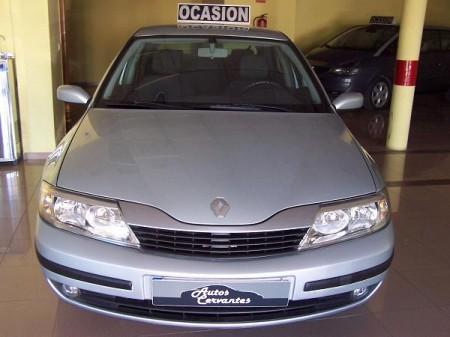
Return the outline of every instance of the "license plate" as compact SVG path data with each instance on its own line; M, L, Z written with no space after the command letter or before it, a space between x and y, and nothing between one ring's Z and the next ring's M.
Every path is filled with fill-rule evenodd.
M175 306L198 307L280 307L287 306L289 301L290 288L290 284L289 280L283 279L266 281L262 280L248 281L236 281L220 283L216 281L199 281L176 279L166 279L153 279L153 305L158 306Z

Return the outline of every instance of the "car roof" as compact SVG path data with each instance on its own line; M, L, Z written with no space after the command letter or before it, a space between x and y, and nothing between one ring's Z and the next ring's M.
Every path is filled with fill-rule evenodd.
M167 36L173 35L174 36L212 35L216 36L218 35L228 37L243 37L252 38L269 39L283 41L288 41L288 37L284 34L280 32L266 29L250 28L245 26L213 25L200 24L196 25L167 25L144 27L138 30L134 35L135 37L158 36L162 35Z
M394 27L398 28L401 26L398 24L384 24L375 23L371 24L355 26L356 27L362 27L375 26L390 27ZM441 26L431 25L424 25L424 29L427 30L450 30L450 27Z
M431 25L426 25L425 24L424 29L429 30L444 30L449 31L450 29L450 27L439 26Z

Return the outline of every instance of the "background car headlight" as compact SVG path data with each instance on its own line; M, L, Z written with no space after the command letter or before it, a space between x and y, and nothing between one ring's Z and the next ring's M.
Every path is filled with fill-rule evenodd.
M359 68L351 67L338 67L334 68L331 68L330 71L335 74L340 75L357 75L355 74L359 73Z
M303 239L300 245L300 249L310 248L345 240L364 235L374 232L384 227L389 220L390 216L388 200L384 192L375 196L348 202L322 206L315 218L314 222Z
M139 243L134 234L123 219L121 212L116 203L108 201L95 199L58 190L46 183L42 181L39 208L40 216L47 222L59 228L97 239L117 244L138 247Z

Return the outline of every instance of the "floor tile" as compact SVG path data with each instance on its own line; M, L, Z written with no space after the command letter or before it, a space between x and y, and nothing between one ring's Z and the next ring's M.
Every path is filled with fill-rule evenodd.
M411 153L406 157L405 170L403 180L409 181L420 180L450 179L450 155L447 153Z
M446 337L450 336L450 323L449 321L443 312L436 308L421 308L423 309L407 310L392 312L379 312L375 314L386 330L394 337Z
M369 337L373 336L380 337L388 337L390 336L385 329L381 326L376 318L371 314L366 314L353 317L343 318L330 318L303 323L305 334L305 336L326 337L358 337L362 336ZM284 334L287 336L295 336L296 331L302 331L302 330L296 330L294 326L290 331L290 334ZM302 328L302 325L298 325L300 329Z
M0 185L0 202L4 202L22 200L28 201L30 199L34 192L34 190L36 186L32 185L28 186L24 183L17 186L13 189L9 188L6 188Z
M413 285L416 289L427 297L437 306L443 306L450 305L450 269L429 269L425 271L420 270L410 271L402 271L400 272L407 281Z
M59 300L55 321L53 337L87 337L114 337L133 336L138 337L151 336L168 335L173 334L178 335L182 335L186 332L196 332L200 329L186 329L140 323L121 319L113 318L83 310L71 305L67 304Z
M34 301L0 302L0 336L5 337L51 337L56 313L56 299L50 300L52 299L44 301L40 300ZM70 335L65 336L69 337Z
M0 239L0 267L4 256L4 255L8 249L10 241Z
M27 212L22 218L20 222L17 226L13 239L16 240L27 240L34 241L35 231L36 231L37 211L35 210L28 210Z
M0 240L7 241L11 240L17 228L20 221L20 218L0 217Z
M395 254L394 259L392 264L392 268L401 271L426 269L435 268L449 268L450 265L445 258L428 249L424 243L416 241L415 239L405 239L400 236L396 239Z
M450 319L450 305L448 306L440 307L440 308Z
M384 311L388 312L409 309L415 309L434 306L432 302L424 295L417 291L416 287L405 280L398 272L391 270L382 286L366 305L370 312L376 312Z
M402 240L413 239L424 244L430 243L435 244L441 244L445 237L450 234L450 227L449 229L440 216L434 216L430 215L429 217L422 216L418 217L410 216L399 216L394 223L395 227L395 232L399 235L398 238Z
M14 267L6 266L0 265L0 302L22 301L27 300L38 300L54 298L54 295L49 288L38 265Z
M448 211L448 201L442 197L447 194L447 187L441 186L405 186L401 188L400 197L401 199L398 211L406 215L422 217L429 213L432 216L445 216Z
M22 199L18 200L12 200L4 201L0 203L0 217L3 218L21 218L22 216L25 212L27 204L26 200Z
M10 245L7 251L4 255L2 263L2 267L12 267L37 266L38 262L35 251L34 243L30 240L13 240Z

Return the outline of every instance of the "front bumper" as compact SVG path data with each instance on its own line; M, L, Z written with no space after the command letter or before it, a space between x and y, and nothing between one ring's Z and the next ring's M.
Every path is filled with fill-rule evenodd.
M337 75L330 72L319 73L318 76L320 81L328 94L331 98L335 98L341 94L347 92L357 92L364 93L367 89L369 83L368 80L369 77L365 74L348 75L348 76Z
M94 240L54 228L38 218L36 248L43 265L42 269L50 285L63 300L84 308L113 316L160 324L197 327L251 327L292 322L329 315L356 306L367 300L373 294L383 281L393 253L394 241L393 226L390 224L381 231L365 237L321 248L296 253L256 259L212 259L194 258L155 253L151 254L136 249L123 247ZM236 315L205 315L199 312L179 315L162 314L152 306L152 279L163 277L197 280L207 280L218 283L234 280L291 279L290 302L295 308L287 313L286 309L273 310L272 315L258 315L247 312ZM82 295L79 299L66 297L60 290L61 284L82 288ZM367 294L356 301L348 297L356 288L369 288ZM119 306L111 304L121 301L129 303L132 310L118 310ZM146 306L150 309L146 311L135 310Z

